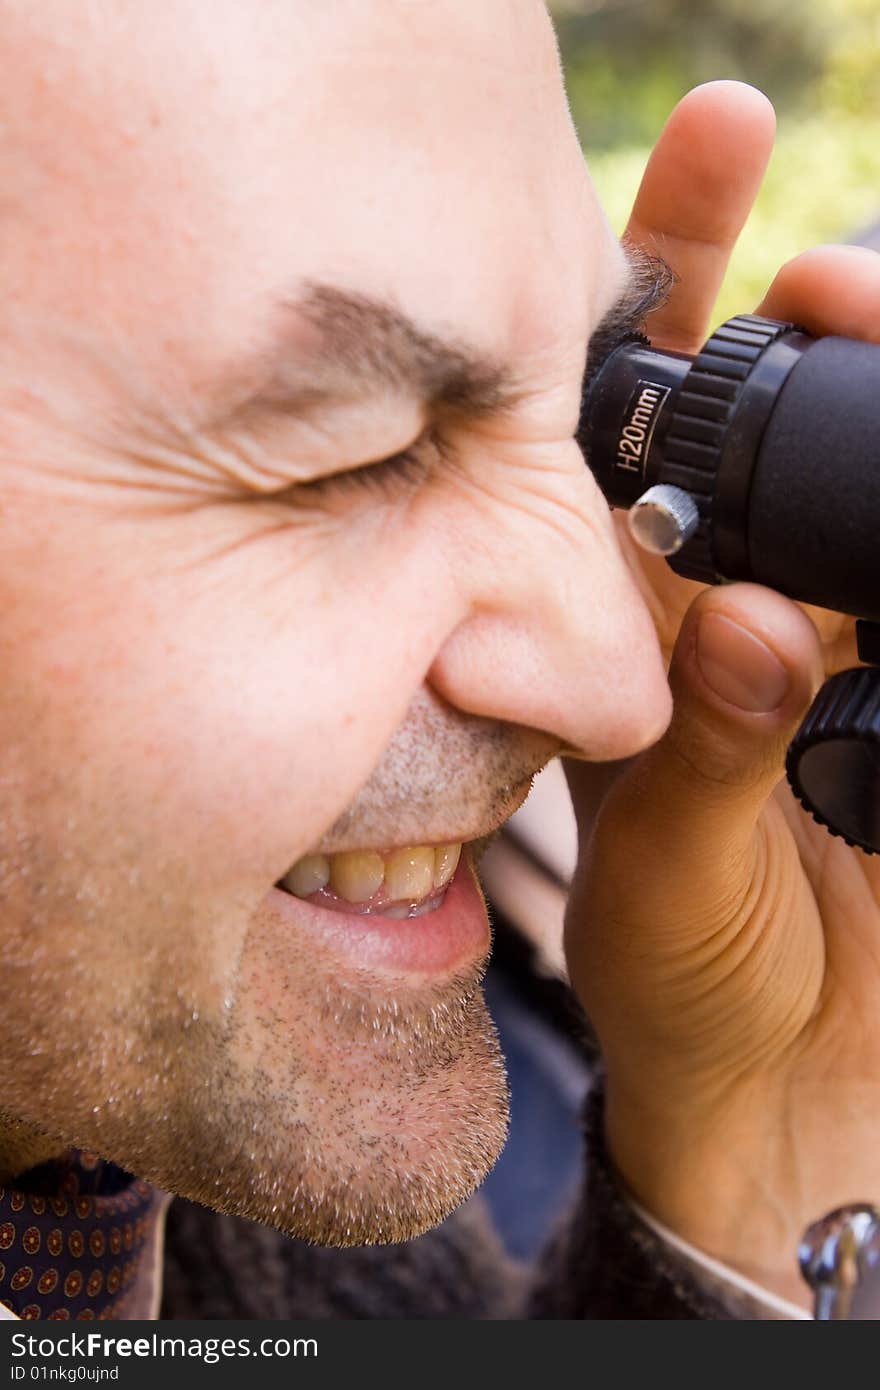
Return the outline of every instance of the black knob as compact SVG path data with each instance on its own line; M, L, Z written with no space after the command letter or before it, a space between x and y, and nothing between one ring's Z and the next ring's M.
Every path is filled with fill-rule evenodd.
M880 667L866 667L842 671L828 680L819 692L787 753L786 772L795 795L819 823L867 853L880 852Z

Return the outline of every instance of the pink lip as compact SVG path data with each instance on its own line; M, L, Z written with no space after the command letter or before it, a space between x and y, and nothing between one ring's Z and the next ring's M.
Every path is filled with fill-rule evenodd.
M362 968L433 976L450 974L483 958L488 953L490 938L486 905L474 871L465 852L440 906L431 912L413 919L393 919L377 914L356 915L334 912L275 888L271 890L266 904L281 923L320 935L333 950L345 955Z

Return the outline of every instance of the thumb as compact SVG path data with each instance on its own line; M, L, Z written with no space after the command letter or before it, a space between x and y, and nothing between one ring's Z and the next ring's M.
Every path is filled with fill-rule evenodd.
M694 912L704 912L726 884L735 889L736 870L754 843L754 830L762 809L783 775L786 749L823 677L821 645L813 623L795 603L763 587L742 583L704 591L690 607L677 639L669 674L674 703L672 722L662 740L634 763L621 788L628 843L637 843L641 880L678 886L667 900L681 922L683 889Z

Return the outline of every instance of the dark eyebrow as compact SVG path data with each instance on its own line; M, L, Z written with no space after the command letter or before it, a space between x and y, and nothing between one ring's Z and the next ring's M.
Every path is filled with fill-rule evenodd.
M670 265L659 256L625 241L623 247L628 264L629 272L623 290L594 330L590 339L584 377L586 383L612 350L627 338L643 332L649 315L667 301L677 279Z
M226 376L220 395L223 406L211 424L226 424L258 411L272 409L296 412L330 399L382 390L405 391L433 406L474 417L497 412L514 404L519 395L509 370L477 350L421 328L390 303L365 295L322 284L311 284L298 298L285 301L280 307L270 340L243 369L240 365Z
M224 375L203 428L229 427L268 410L298 413L332 399L379 390L405 391L432 406L476 419L513 407L523 395L509 368L468 345L421 328L392 304L374 297L315 282L280 305L269 337L247 363L238 364ZM666 299L675 277L665 262L634 247L625 247L629 269L623 290L590 338L587 372L627 335L639 330L648 314Z

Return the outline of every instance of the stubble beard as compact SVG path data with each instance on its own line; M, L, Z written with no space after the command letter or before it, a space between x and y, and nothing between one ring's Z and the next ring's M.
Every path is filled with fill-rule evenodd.
M33 1130L37 1162L70 1146L88 1149L169 1191L221 1211L250 1218L314 1243L338 1246L404 1241L440 1223L478 1187L501 1152L507 1131L508 1093L500 1046L481 990L484 960L433 984L355 968L305 932L247 931L221 1008L216 977L196 945L210 938L210 918L154 929L162 914L145 901L142 918L119 916L122 930L105 931L109 906L79 902L61 881L50 896L15 905L31 928L22 934L8 966L10 1010L3 1027L5 1115ZM52 908L66 904L68 929L61 935Z
M418 998L389 996L388 983L362 975L353 986L325 981L307 1013L316 1046L293 1050L269 1019L260 1019L257 1039L246 1023L234 1022L221 1039L206 1029L186 1068L188 1076L211 1080L191 1088L166 1139L136 1170L172 1191L220 1211L252 1219L309 1242L336 1247L401 1242L437 1226L475 1191L497 1160L508 1132L508 1091L501 1049L480 985L483 967L475 968Z

